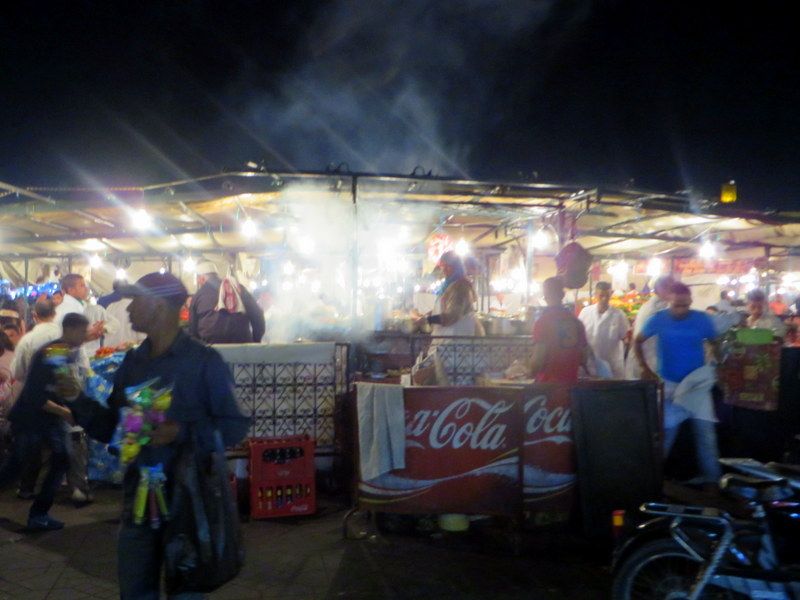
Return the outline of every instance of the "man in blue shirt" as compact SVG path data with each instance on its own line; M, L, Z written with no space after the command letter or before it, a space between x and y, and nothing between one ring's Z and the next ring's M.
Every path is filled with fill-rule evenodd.
M196 431L201 451L214 451L214 430L219 431L226 446L236 445L245 435L251 419L242 415L235 400L231 374L217 351L189 337L179 327L179 312L187 296L187 291L181 282L171 274L149 273L132 285L118 287L122 296L134 298L127 309L133 329L148 336L139 347L129 351L115 375L113 391L106 408L79 393L73 382L63 382L66 397L77 397L72 406L77 419L91 436L106 442L111 438L119 417L119 410L127 404L126 389L157 377L156 388L172 387L172 399L165 421L152 432L150 443L142 447L137 457L127 468L123 484L124 496L122 522L118 542L119 582L122 599L159 598L161 562L163 558L163 526L153 530L147 524L137 525L132 521L133 504L141 466L163 465L167 478L167 492L171 491L171 477L179 445L186 437L189 423ZM181 594L171 598L196 598L200 595Z
M704 312L691 310L691 291L684 283L674 283L671 290L669 308L656 313L648 320L635 340L634 349L642 369L643 377L647 379L663 379L665 399L664 416L664 445L665 455L669 455L682 421L690 419L703 483L711 486L715 485L721 474L718 457L713 406L710 391L713 384L713 370L705 367L705 342L712 343L717 334L713 320ZM643 342L653 336L658 336L657 345L658 359L658 376L646 361L642 348Z

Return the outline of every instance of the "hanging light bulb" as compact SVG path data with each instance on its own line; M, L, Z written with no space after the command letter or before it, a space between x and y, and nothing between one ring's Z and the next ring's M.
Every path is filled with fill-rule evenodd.
M162 267L159 268L159 273L163 275L164 274L166 273L166 268L162 266Z
M256 224L253 220L248 217L242 224L241 228L241 232L245 237L250 238L254 237L257 234L258 228Z
M89 262L90 267L93 269L98 269L102 264L102 260L99 256L98 254L94 254L94 255L90 257Z
M649 277L659 277L663 269L663 261L659 258L651 258L648 262L646 272Z
M127 279L127 275L126 270L122 268L118 268L115 274L115 278L118 280L123 280Z
M183 265L184 270L189 273L194 273L196 269L197 265L196 261L190 256L185 259Z
M530 243L534 249L541 250L547 249L550 245L550 237L547 232L543 229L539 229L531 236Z
M307 256L313 254L315 247L315 242L311 237L305 236L298 239L298 251L302 254Z
M463 237L456 242L454 249L455 252L458 256L463 257L470 253L470 245Z
M143 208L133 211L131 216L131 220L134 227L139 230L146 230L153 227L153 217Z
M701 246L698 252L699 257L705 259L711 259L715 257L716 253L716 249L713 243L709 241L705 241Z

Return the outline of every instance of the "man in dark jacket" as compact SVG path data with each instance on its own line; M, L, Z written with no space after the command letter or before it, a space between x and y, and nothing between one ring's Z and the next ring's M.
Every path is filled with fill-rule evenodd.
M229 290L235 304L228 308L220 308L220 289L223 283L218 274L216 266L210 262L203 262L198 265L197 274L198 291L194 296L190 307L189 334L209 344L222 343L260 343L265 332L265 321L263 312L249 291L243 286L234 283L239 298L234 297L234 290ZM242 301L236 310L235 306L239 299Z
M50 530L61 529L64 524L48 515L58 488L69 467L69 443L66 425L75 426L72 411L64 405L64 398L59 393L57 387L57 374L60 369L79 368L79 350L87 335L88 320L81 314L72 313L65 316L62 325L63 333L60 339L48 344L34 354L28 376L19 398L9 414L14 442L13 451L0 468L0 489L19 477L25 460L33 454L40 452L42 443L51 449L50 466L40 491L36 496L29 512L28 530Z
M144 445L126 470L123 485L123 513L118 543L119 581L122 599L159 598L164 529L163 524L153 528L146 522L137 526L134 519L133 506L140 475L140 467L164 467L167 497L171 497L175 462L181 442L186 441L191 424L201 451L213 451L215 431L219 432L225 446L234 446L245 436L250 420L240 412L234 396L231 374L218 352L188 336L179 326L179 312L188 295L182 283L171 274L149 273L130 286L119 286L120 294L134 298L127 309L133 329L148 336L140 346L128 352L115 375L114 386L107 409L82 394L76 381L63 381L63 397L75 399L71 405L78 421L92 437L108 443L118 422L120 409L129 403L125 390L156 378L155 389L172 388L172 399L164 421L152 431L150 444ZM193 594L170 596L174 598L198 598Z

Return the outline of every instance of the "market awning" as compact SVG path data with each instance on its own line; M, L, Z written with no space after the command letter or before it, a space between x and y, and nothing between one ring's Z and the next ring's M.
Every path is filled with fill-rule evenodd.
M23 188L0 183L0 260L49 257L78 257L97 252L132 257L184 256L188 254L247 251L253 253L281 243L285 228L292 226L293 214L285 208L291 203L354 203L393 223L416 225L415 236L425 236L437 228L457 234L479 249L499 248L522 241L532 230L544 226L576 239L597 257L685 256L696 253L698 245L710 240L725 251L774 256L789 255L800 240L800 215L793 213L761 213L732 209L683 194L670 194L537 183L471 181L430 177L337 173L279 173L255 171L220 174L189 180L125 189L81 189ZM240 224L248 217L260 223L259 236L254 240L242 235ZM133 225L138 209L145 209L154 221L151 229L139 230Z

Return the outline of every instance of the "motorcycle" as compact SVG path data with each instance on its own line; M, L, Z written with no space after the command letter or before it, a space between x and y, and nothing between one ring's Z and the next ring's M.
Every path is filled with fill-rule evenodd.
M614 578L612 596L615 600L670 600L729 599L787 600L800 597L800 468L794 465L770 463L766 465L750 459L721 459L721 463L731 471L720 479L720 491L725 498L735 501L728 510L707 506L686 506L652 502L643 504L639 511L640 520L615 550L613 565ZM615 513L615 530L624 529L623 515Z

